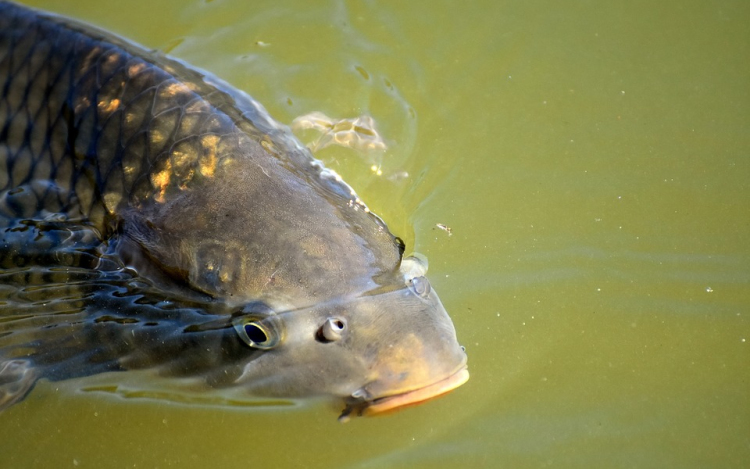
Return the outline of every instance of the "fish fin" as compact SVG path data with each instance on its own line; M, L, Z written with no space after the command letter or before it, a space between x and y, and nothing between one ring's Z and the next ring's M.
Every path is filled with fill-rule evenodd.
M0 361L0 412L1 412L23 399L32 389L38 378L38 374L29 360L15 359L10 360Z

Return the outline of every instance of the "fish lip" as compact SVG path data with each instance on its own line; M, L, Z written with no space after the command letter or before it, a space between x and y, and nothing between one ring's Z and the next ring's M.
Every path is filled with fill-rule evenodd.
M464 365L455 372L443 379L423 387L400 393L376 398L369 400L360 399L348 402L339 419L340 423L348 421L351 415L360 416L368 416L380 414L407 406L414 405L445 394L463 385L469 378L468 366Z

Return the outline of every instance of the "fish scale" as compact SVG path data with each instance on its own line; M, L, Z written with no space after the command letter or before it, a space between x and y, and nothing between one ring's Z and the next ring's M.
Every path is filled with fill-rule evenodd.
M166 185L185 185L192 169L194 175L208 164L196 156L208 151L199 136L217 136L219 146L222 138L232 138L234 123L229 116L212 114L213 104L206 101L167 71L182 66L159 67L129 53L124 44L118 45L72 30L62 29L53 18L40 19L34 13L4 4L1 24L4 56L0 60L0 81L3 85L2 104L6 111L0 115L0 138L6 143L2 163L6 164L8 179L1 187L5 190L23 185L33 180L55 180L59 190L58 206L66 210L74 203L100 228L104 228L106 213L111 214L130 197L143 201L168 189ZM180 166L170 164L175 156L167 150L179 143ZM42 209L47 205L42 194L37 194L36 210ZM179 167L182 172L176 179L174 173L162 174L171 167ZM52 58L52 48L38 45L57 44ZM184 155L193 155L193 160L185 161ZM194 74L180 70L189 77Z

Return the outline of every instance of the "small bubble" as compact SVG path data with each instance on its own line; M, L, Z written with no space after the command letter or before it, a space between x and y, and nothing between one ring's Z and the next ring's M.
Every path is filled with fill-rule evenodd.
M714 291L710 286L708 287L706 287L705 291L708 293L710 293Z

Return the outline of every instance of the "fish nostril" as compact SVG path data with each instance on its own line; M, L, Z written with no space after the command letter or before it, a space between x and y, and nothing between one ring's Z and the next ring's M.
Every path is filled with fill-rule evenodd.
M346 322L341 318L328 318L322 326L316 331L315 337L318 342L325 343L330 343L341 339L346 327Z
M431 290L430 282L423 276L419 276L411 279L408 283L413 292L419 296L423 298L428 297Z

